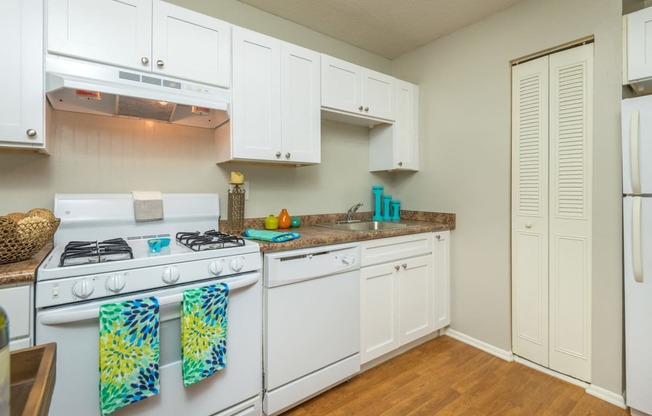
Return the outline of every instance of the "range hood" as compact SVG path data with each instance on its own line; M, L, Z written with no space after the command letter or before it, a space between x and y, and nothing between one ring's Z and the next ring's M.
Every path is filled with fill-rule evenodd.
M228 89L186 81L156 74L121 68L59 56L47 55L45 68L46 76L46 95L53 108L58 110L112 116L146 119L190 126L208 128L215 128L228 120L231 95Z

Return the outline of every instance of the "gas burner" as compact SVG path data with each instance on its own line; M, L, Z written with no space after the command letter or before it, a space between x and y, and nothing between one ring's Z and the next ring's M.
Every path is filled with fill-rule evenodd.
M214 250L223 248L244 246L245 242L243 238L228 234L226 234L216 230L210 230L203 233L198 232L180 232L176 234L176 240L181 244L189 248L194 251Z
M67 244L60 258L60 267L84 264L100 263L114 261L133 259L133 253L131 248L124 239L119 238L102 241L72 241Z

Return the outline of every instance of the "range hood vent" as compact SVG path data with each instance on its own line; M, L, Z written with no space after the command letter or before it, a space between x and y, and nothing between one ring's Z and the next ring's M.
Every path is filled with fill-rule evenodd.
M48 55L46 59L46 84L47 98L54 109L65 111L144 119L205 128L215 128L229 120L230 90L214 86L209 86L132 70L122 69L100 64L56 56Z

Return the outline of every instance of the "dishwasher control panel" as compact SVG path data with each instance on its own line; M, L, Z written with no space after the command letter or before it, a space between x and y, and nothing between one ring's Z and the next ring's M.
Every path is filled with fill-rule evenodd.
M265 273L264 282L265 287L272 287L295 283L306 280L319 278L352 270L360 269L360 247L358 243L350 244L345 244L325 246L267 254L264 257L264 269Z

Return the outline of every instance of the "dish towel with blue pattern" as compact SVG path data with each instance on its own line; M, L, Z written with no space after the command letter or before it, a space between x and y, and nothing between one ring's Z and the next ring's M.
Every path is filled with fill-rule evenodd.
M283 242L288 241L299 238L301 234L294 232L279 232L263 230L250 229L246 229L242 234L243 236L251 239L255 239L263 241L276 242Z
M221 283L184 291L181 315L181 336L183 385L187 387L212 375L226 366L227 318L227 311L229 288L227 284Z
M159 394L159 306L157 298L149 297L116 303L105 304L100 307L99 318L100 329L99 342L100 390L100 408L102 416L105 416L123 407L155 395Z

